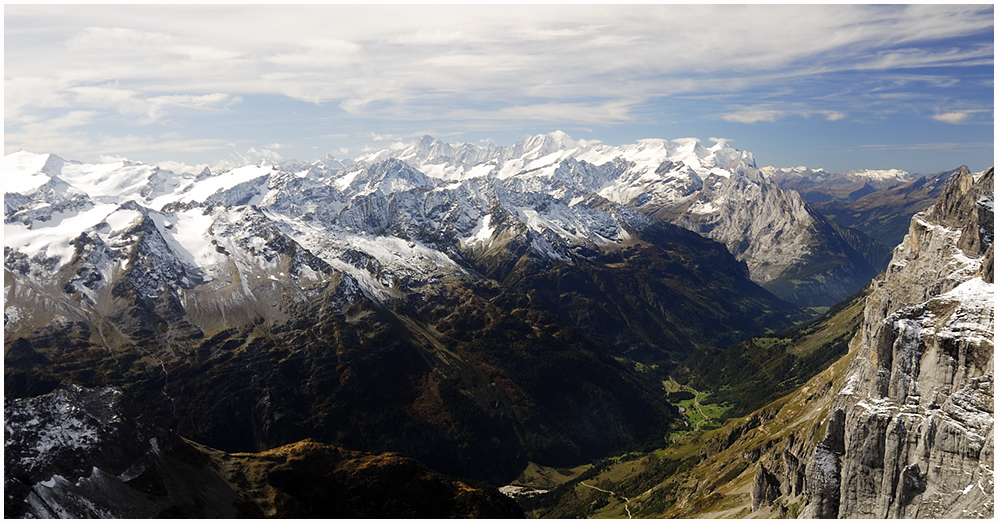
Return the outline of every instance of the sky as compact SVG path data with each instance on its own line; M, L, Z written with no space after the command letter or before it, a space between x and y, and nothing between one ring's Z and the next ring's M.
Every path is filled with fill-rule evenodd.
M125 158L181 171L229 167L262 161L315 160L327 154L343 159L412 142L427 134L448 142L508 145L531 135L561 130L576 138L620 146L645 138L724 138L731 146L754 153L758 166L805 166L833 171L899 168L915 173L933 173L965 165L978 172L994 164L994 5L955 5L461 5L22 5L4 5L4 152L27 150L88 162Z

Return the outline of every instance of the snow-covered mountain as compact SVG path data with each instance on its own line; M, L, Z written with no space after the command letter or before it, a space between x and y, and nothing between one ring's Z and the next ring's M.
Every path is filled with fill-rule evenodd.
M786 189L791 189L800 193L805 200L812 203L834 201L852 201L874 192L913 182L922 176L899 169L870 169L852 170L840 173L832 173L820 168L811 168L804 166L779 168L767 166L760 169L768 178L774 180Z
M359 165L389 158L401 159L432 178L453 183L479 178L520 191L544 193L563 200L568 191L577 199L588 193L656 219L664 219L725 244L736 258L746 263L754 280L784 299L800 305L830 305L853 293L877 272L863 256L868 246L856 243L854 234L845 234L807 206L798 194L781 188L756 167L753 154L735 149L722 140L706 148L697 139L642 140L635 144L616 146L574 140L561 131L544 135L534 136L507 148L465 144L453 146L427 136L404 149L383 151L358 159Z
M79 305L90 314L115 317L125 295L139 297L140 308L180 319L205 327L223 324L250 309L266 317L285 317L277 296L311 297L332 279L346 278L343 292L358 293L386 306L436 278L482 272L502 281L521 258L539 266L594 259L604 252L632 245L662 217L726 244L736 258L746 263L750 277L796 303L820 304L850 293L869 270L852 250L810 212L795 194L781 191L758 173L751 154L734 149L722 141L707 149L694 139L650 140L619 147L574 140L561 131L532 137L510 147L450 145L426 136L405 149L383 151L346 162L328 156L311 163L249 165L221 172L179 173L135 163L85 164L63 160L51 154L14 153L5 157L5 268L17 276L6 288L7 331L17 332L20 318L31 318L30 325L49 320ZM820 274L802 274L802 267L817 255L825 258Z
M297 241L344 245L357 233L396 237L391 226L428 239L455 234L464 248L496 241L516 222L537 235L533 246L556 260L568 245L621 241L626 227L642 227L649 218L663 218L725 244L736 258L747 263L753 279L785 299L801 304L830 304L856 290L872 273L868 263L797 196L771 182L770 177L822 173L805 169L757 169L752 153L736 150L722 140L706 148L697 139L649 140L619 147L573 139L561 131L529 138L509 147L448 144L427 136L403 149L385 150L343 162L330 156L314 162L246 166L219 173L179 174L146 165L123 162L95 165L66 162L55 156L20 152L5 157L5 229L7 246L49 271L69 263L74 254L69 242L98 225L104 240L131 223L128 213L112 213L129 202L161 215L160 234L193 275L223 262L221 251L204 248L206 233L217 217L203 211L217 206L254 205ZM815 274L808 271L815 258L836 261ZM873 179L907 176L907 172L874 173ZM302 226L311 221L329 233L320 241L315 227ZM604 201L611 204L613 219L597 207ZM544 200L550 215L535 208ZM503 215L510 219L496 228Z

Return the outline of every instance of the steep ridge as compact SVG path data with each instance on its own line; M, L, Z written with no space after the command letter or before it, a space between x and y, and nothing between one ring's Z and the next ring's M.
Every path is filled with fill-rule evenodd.
M420 517L425 518L457 517L522 518L522 514L512 502L494 489L484 490L440 476L411 459L395 455L365 455L307 440L259 454L228 454L183 439L155 424L121 390L112 388L90 389L64 384L54 391L31 399L5 399L4 516L12 518L244 518Z
M726 178L705 186L696 199L675 221L686 228L725 243L733 253L747 261L753 279L775 294L793 303L808 306L831 305L852 294L877 272L826 218L815 212L794 192L785 192L772 182Z
M706 507L686 506L687 513L703 516L738 513L749 506L756 516L851 517L994 517L993 432L993 353L994 323L993 254L993 168L976 178L964 169L951 181L933 207L912 217L909 233L896 249L887 273L875 280L865 306L863 323L845 356L797 392L757 412L717 437L719 458L710 458L703 466L738 466L740 454L759 464L741 463L744 471L714 493L730 496L728 503L716 499ZM702 499L710 493L698 489L689 499Z
M808 485L812 498L806 510L817 516L860 517L950 517L994 515L993 447L994 255L994 172L992 168L977 179L964 169L949 183L934 207L915 216L904 242L897 247L887 275L868 299L860 352L847 371L846 384L833 399L827 433L808 464Z

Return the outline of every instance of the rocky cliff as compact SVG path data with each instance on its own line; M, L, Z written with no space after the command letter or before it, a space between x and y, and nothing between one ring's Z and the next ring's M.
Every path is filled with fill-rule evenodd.
M956 176L933 207L915 216L904 242L896 248L889 268L868 299L858 352L847 371L844 384L833 399L823 441L816 448L807 465L807 490L812 498L803 514L818 517L990 517L994 508L993 408L994 402L993 168L976 179L965 169Z
M784 191L777 184L746 167L744 176L740 178L711 175L697 194L656 214L665 217L688 229L725 244L735 257L746 262L753 280L783 299L802 306L827 306L843 300L861 288L877 272L858 250L846 239L846 235L856 233L834 225L814 210L794 191Z

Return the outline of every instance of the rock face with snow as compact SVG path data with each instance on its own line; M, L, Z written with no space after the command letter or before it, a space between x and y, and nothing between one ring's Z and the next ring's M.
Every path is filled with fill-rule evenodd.
M994 387L993 168L975 179L968 171L956 176L933 207L912 219L910 232L896 249L888 271L868 299L859 351L830 407L833 414L844 421L828 425L824 443L818 446L808 464L809 514L818 517L986 517L993 514L994 487L993 424Z
M28 399L4 399L4 427L5 431L4 468L5 517L50 518L122 518L179 517L226 518L259 516L208 464L206 459L178 437L151 424L123 399L121 390L112 388L90 389L65 385L48 394Z
M810 208L796 192L782 190L778 185L759 176L753 178L746 176L741 178L712 178L691 200L673 220L679 225L722 242L740 259L746 261L753 279L775 294L793 303L806 306L827 305L840 301L862 287L876 272L867 260L847 240L836 226Z

